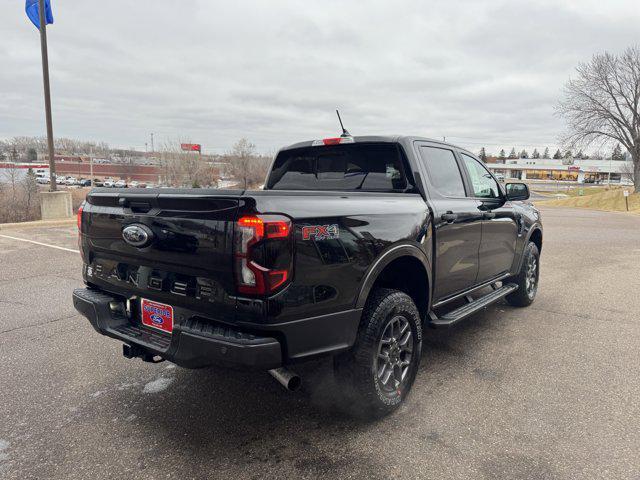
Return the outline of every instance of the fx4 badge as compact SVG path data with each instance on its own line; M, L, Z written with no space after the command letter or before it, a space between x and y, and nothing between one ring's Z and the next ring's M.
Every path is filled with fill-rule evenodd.
M321 240L338 239L339 237L339 224L331 224L329 225L311 225L302 227L302 236L303 240L310 240L312 239L317 241Z

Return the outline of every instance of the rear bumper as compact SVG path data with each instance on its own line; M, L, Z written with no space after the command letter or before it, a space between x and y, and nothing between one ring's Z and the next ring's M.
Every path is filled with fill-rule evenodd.
M148 328L127 317L122 298L97 290L82 288L73 291L73 300L76 310L86 317L97 332L122 341L131 346L140 347L151 355L158 355L185 368L198 368L216 365L268 370L296 360L348 349L354 343L360 316L359 309L325 317L317 317L275 325L268 326L268 332L261 335L211 322L194 312L181 310L184 321L175 324L171 335Z

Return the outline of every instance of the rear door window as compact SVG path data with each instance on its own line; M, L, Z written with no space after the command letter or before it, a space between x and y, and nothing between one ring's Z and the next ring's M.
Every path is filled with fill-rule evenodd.
M429 177L432 184L440 194L449 197L465 197L465 191L462 177L454 152L450 149L427 146L420 146L420 156L426 165Z
M407 189L408 185L405 173L402 153L396 144L356 144L329 146L307 147L280 152L274 163L266 188L276 190L352 190L375 191L401 191Z

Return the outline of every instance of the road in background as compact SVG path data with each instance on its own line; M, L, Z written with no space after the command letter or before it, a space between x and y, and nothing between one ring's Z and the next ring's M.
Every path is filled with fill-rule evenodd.
M421 368L411 396L398 413L378 422L356 421L340 413L329 362L318 362L298 368L307 386L307 393L289 394L267 374L213 369L190 371L165 363L152 365L122 357L120 343L97 334L72 306L71 291L81 285L80 260L76 253L0 237L0 475L3 479L202 478L367 478L475 479L512 478L639 478L640 414L640 328L638 314L638 272L640 268L640 216L589 211L545 208L543 214L545 233L538 298L530 308L516 309L501 302L450 331L427 331ZM7 235L76 250L75 227L2 230Z

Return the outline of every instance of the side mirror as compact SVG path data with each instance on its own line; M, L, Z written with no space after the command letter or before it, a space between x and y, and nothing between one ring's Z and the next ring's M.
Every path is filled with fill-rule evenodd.
M523 183L507 183L505 187L506 189L506 195L508 200L516 201L520 201L529 199L530 195L529 189L527 185Z

